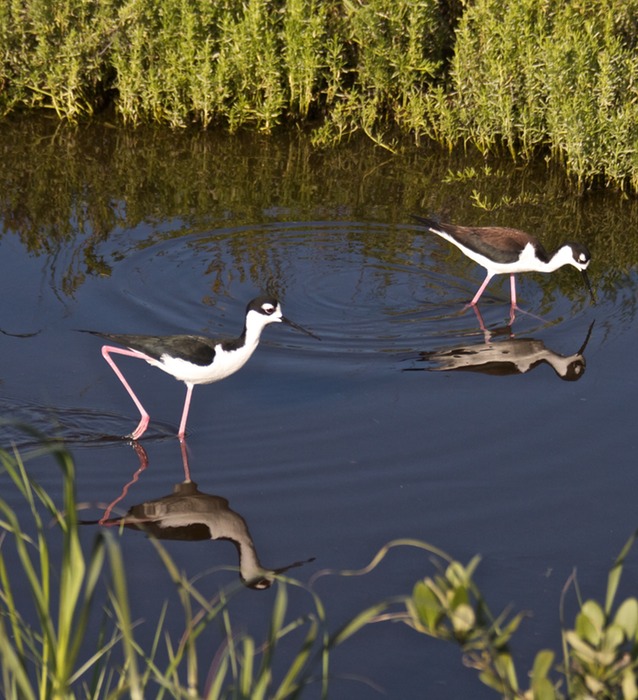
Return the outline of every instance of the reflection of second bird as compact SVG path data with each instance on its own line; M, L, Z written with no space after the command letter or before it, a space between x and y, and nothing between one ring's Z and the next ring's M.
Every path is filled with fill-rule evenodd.
M140 412L140 422L130 436L134 440L140 438L147 429L150 417L110 355L117 354L139 358L171 375L186 384L187 391L178 434L179 439L184 437L192 392L195 385L217 382L238 371L249 359L257 347L263 330L268 324L280 322L287 324L315 338L316 336L283 316L280 304L275 298L264 296L252 300L247 306L243 332L236 339L220 340L194 335L174 335L166 336L114 334L92 331L88 332L123 346L119 347L107 345L102 347L102 354L124 386Z
M534 272L551 273L565 265L570 265L581 271L593 300L594 296L586 271L591 259L588 249L580 243L569 242L564 244L556 251L550 255L536 238L525 232L517 229L504 227L476 227L462 226L439 222L434 219L413 215L414 219L423 225L431 232L447 240L461 250L464 254L487 270L486 278L469 304L475 306L492 277L497 274L510 274L512 309L516 308L516 297L515 274L523 272Z
M507 376L524 374L542 365L549 365L559 378L568 381L578 381L585 373L586 363L584 353L592 333L594 322L592 322L583 343L576 353L569 355L563 355L548 348L542 340L531 338L516 338L512 336L504 340L492 341L488 338L484 343L459 345L432 351L420 352L418 361L432 362L432 367L425 368L431 371L459 371L474 372L497 376ZM422 368L412 367L405 371L418 371Z

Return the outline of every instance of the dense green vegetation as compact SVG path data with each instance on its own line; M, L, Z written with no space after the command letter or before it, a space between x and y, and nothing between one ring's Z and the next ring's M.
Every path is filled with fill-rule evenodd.
M581 601L573 628L562 621L562 663L557 667L553 650L538 651L524 688L510 646L525 615L504 613L495 618L474 581L478 556L465 566L437 548L412 540L393 541L380 550L365 570L341 572L340 576L363 576L382 564L387 553L395 547L409 547L418 555L427 554L435 559L435 573L417 582L412 592L376 603L332 631L321 601L309 586L306 613L290 615L288 590L301 584L279 576L267 638L259 639L233 629L227 602L240 591L239 584L212 597L204 595L178 567L158 541L151 540L178 594L178 607L164 604L151 645L147 647L139 643L135 611L131 607L122 555L118 539L108 532L100 532L89 549L82 544L76 503L74 464L69 454L59 446L37 448L25 458L0 449L0 468L8 486L24 498L27 517L21 519L4 498L0 498L0 531L4 532L0 558L0 693L10 699L143 698L152 693L159 698L285 698L302 696L309 685L329 698L331 654L370 623L391 620L407 624L417 632L460 645L466 664L478 670L480 680L504 698L541 700L617 698L627 700L638 698L638 599L616 600L622 571L637 534L630 537L610 571L604 605L594 600ZM60 507L28 473L29 457L43 458L48 453L61 467L64 503ZM205 691L199 679L211 656L210 642L200 645L202 634L216 620L224 632ZM166 631L166 621L177 613L183 619L184 633L176 640ZM281 649L281 642L292 635L297 641ZM31 594L31 605L25 604L24 590ZM101 623L95 625L95 613L102 610ZM62 554L58 563L54 554L59 547Z
M428 138L450 145L473 144L485 153L502 149L523 160L545 155L561 162L579 188L601 183L635 191L638 187L638 51L638 0L474 0L219 0L10 0L0 5L0 112L6 115L27 108L51 108L62 118L77 121L109 108L127 123L160 122L177 127L223 125L234 131L243 127L269 131L281 124L311 124L317 144L332 143L360 130L387 148L397 149L407 135L417 143Z

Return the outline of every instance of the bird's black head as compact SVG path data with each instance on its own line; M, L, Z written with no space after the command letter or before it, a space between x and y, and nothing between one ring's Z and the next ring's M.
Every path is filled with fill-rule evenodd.
M273 297L264 295L251 300L246 307L246 315L251 311L255 311L265 316L271 316L276 313L277 309L280 308L279 301Z
M557 254L569 255L571 257L563 257L563 264L569 264L581 271L585 284L589 291L594 305L596 301L595 295L586 271L591 261L591 256L590 252L586 246L580 243L573 242L569 242L560 249Z
M587 268L591 260L591 254L587 247L580 243L572 242L568 244L571 249L575 266L582 270Z
M273 322L281 322L294 328L314 338L319 339L316 335L283 316L280 303L277 299L271 296L261 296L252 300L248 305L246 310L247 324L254 323L262 328L266 325ZM260 316L253 316L253 312ZM252 315L253 321L249 321Z

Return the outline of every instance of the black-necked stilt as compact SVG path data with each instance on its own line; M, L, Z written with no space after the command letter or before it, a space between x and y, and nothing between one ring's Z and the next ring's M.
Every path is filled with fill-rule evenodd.
M436 234L455 245L468 257L482 266L487 270L486 278L469 304L475 306L493 276L497 274L510 274L511 288L511 307L517 309L516 300L515 273L534 271L548 273L552 272L565 265L571 265L581 271L587 287L594 301L595 297L586 270L592 258L588 250L583 244L570 242L563 245L550 256L539 241L534 237L518 229L502 227L477 227L461 226L439 222L433 219L413 215L413 218L422 224L431 232Z
M163 336L112 334L93 331L85 331L124 346L124 348L108 345L102 346L102 354L124 386L140 412L141 418L137 427L128 437L134 440L139 439L147 429L150 417L111 357L111 353L139 358L160 369L186 384L187 390L178 435L181 440L184 436L192 392L195 385L217 382L238 371L249 359L257 347L262 330L270 323L282 322L318 339L315 335L283 316L280 304L274 297L262 296L252 300L247 306L244 328L240 336L229 340L216 340L194 335L179 335Z

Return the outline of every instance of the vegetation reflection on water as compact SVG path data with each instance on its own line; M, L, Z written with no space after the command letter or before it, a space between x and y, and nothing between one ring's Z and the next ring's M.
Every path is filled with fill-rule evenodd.
M620 277L638 261L638 240L627 233L638 225L638 201L598 192L583 197L569 196L559 173L538 166L522 168L463 153L454 155L431 149L414 149L410 155L393 156L362 139L330 150L315 150L303 134L262 137L253 135L229 136L206 132L170 132L148 129L130 131L95 125L73 129L52 121L19 121L0 125L0 145L5 166L0 172L0 213L4 234L15 233L29 252L51 258L51 283L59 293L72 295L89 275L109 275L114 263L103 256L101 246L111 235L144 222L157 222L155 234L137 245L150 246L165 237L229 226L257 225L275 221L362 220L395 224L398 230L370 254L390 263L396 254L412 247L424 234L417 227L405 225L411 212L436 212L458 223L512 225L538 235L549 250L567 238L581 241L595 251L594 269L600 290L611 295ZM256 270L268 255L259 236L237 244L236 265L248 261ZM70 258L64 269L53 268L53 260L62 248L71 246ZM574 280L567 274L551 280L565 293L575 288ZM221 291L222 279L216 279L212 291ZM127 250L113 251L114 261ZM166 233L164 221L175 223Z

